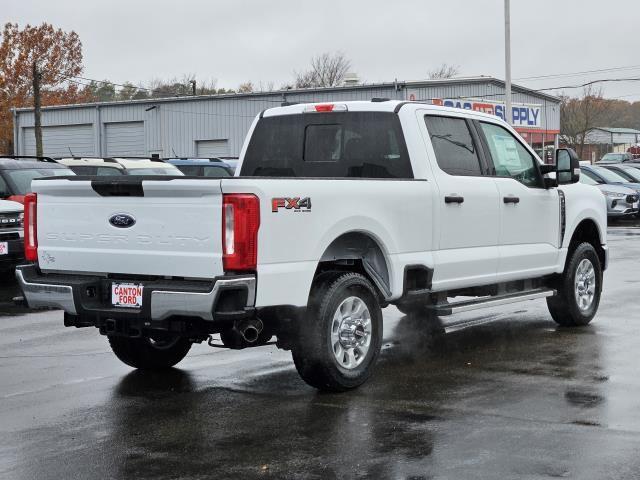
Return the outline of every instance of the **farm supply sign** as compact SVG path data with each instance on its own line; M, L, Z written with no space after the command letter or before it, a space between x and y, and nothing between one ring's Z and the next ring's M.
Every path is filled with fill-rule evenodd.
M490 102L482 100L464 100L442 99L433 99L433 104L456 108L478 111L495 115L504 120L506 108L505 104L497 102ZM528 104L512 104L512 120L511 124L515 127L541 128L541 106Z
M483 100L463 99L446 99L434 98L431 102L435 105L440 105L448 107L459 108L477 111L495 115L504 120L506 108L504 103ZM542 122L541 120L542 114L540 105L528 104L512 104L512 120L511 124L515 127L538 128L542 128Z

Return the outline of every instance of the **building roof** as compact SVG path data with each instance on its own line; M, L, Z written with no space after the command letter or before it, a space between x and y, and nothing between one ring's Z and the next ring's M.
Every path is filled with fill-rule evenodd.
M609 133L624 134L640 134L640 130L635 129L631 128L627 128L607 127L595 127L594 129L605 131Z
M270 97L276 96L284 99L286 95L322 92L359 90L371 88L393 88L400 90L405 88L434 87L446 85L467 84L490 84L504 88L505 81L489 76L477 76L473 77L461 77L446 79L437 79L413 81L400 81L366 84L348 85L333 87L290 89L244 93L219 94L211 95L196 95L130 100L47 106L41 109L50 110L74 108L94 107L104 105L154 104L179 101L214 100L231 99L235 98ZM560 103L560 98L518 85L512 84L512 92L534 95L555 103ZM31 107L14 109L18 112L33 111Z

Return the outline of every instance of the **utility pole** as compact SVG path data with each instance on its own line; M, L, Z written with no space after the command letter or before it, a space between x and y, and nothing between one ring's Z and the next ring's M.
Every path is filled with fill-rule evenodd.
M39 72L36 61L34 60L32 69L33 83L34 107L34 118L36 149L36 156L43 156L42 134L41 117L41 102L40 83L42 74Z
M513 114L512 107L511 76L511 53L510 30L510 0L504 0L505 33L505 111L505 121L512 125Z

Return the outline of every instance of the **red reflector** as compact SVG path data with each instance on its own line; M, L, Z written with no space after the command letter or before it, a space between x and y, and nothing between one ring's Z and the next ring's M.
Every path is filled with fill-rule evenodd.
M334 104L322 104L318 105L315 105L315 110L318 112L329 112L333 111L334 107Z
M38 261L37 246L37 195L34 193L29 193L24 198L24 247L25 259L29 261Z
M222 213L222 227L223 267L225 271L239 271L256 270L257 264L257 236L260 223L260 211L258 198L252 194L224 194L223 198Z

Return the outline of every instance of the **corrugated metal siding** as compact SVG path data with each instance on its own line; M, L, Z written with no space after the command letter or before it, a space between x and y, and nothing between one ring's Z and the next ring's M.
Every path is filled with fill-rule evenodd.
M106 104L58 109L45 109L42 116L44 125L93 124L95 155L107 155L105 126L111 122L144 122L144 154L158 153L162 156L197 156L196 141L228 138L228 155L238 155L247 132L255 116L265 109L279 105L283 102L317 102L363 100L374 98L406 99L407 90L418 91L418 98L481 98L500 100L504 95L504 87L489 81L482 82L430 84L408 84L406 89L397 89L391 84L363 88L341 88L333 90L301 91L287 91L237 97L230 97L164 100L156 102ZM513 102L543 105L542 129L559 130L560 119L559 104L539 96L514 91ZM24 127L33 127L33 113L29 111L18 111L18 135L23 137ZM21 137L16 145L23 149L18 153L24 153L24 142Z
M90 156L95 155L95 146L93 124L86 124L84 125L50 126L43 127L42 131L43 141L43 155L55 157L74 155L77 156ZM23 128L24 154L29 155L36 155L35 134L34 127Z
M137 122L122 122L106 123L104 126L106 153L107 156L143 156L147 155L145 144L145 135L144 122L139 121Z
M640 139L640 134L630 133L620 133L597 129L593 129L587 133L585 137L586 143L593 144L636 144Z

